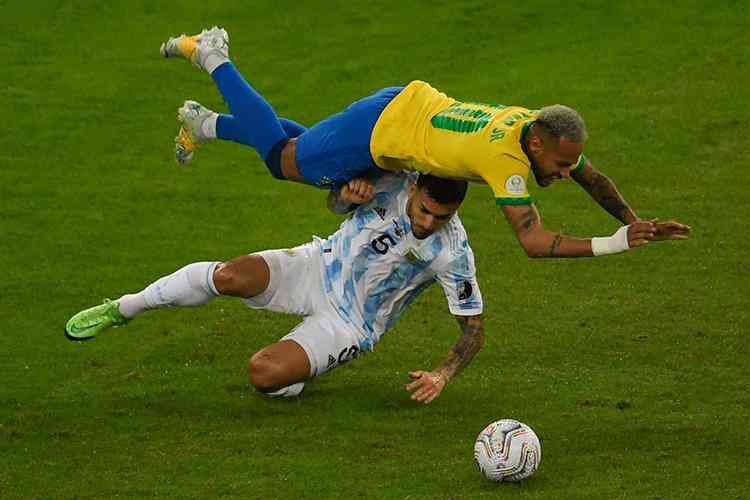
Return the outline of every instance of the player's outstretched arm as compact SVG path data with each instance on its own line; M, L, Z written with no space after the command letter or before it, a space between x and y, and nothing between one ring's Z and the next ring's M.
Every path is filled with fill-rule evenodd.
M502 207L503 212L513 229L520 243L530 258L559 257L587 257L617 253L645 245L655 237L655 228L653 223L649 221L638 221L622 227L612 236L601 238L577 238L546 230L542 226L538 210L534 204L527 205L508 205Z
M371 180L363 178L355 178L350 181L337 192L332 190L328 196L327 203L328 209L335 213L342 214L347 213L353 210L359 205L369 202L374 196L374 185Z
M586 159L586 163L582 169L571 172L571 176L580 186L584 188L595 201L610 214L624 224L629 224L641 220L627 203L617 189L613 181L591 165L590 161ZM691 231L690 226L674 221L661 221L654 219L650 221L655 225L655 234L649 241L679 240L688 239Z
M450 380L463 370L471 361L475 355L482 347L484 340L484 329L481 315L475 316L455 316L460 326L462 333L458 341L451 349L448 356L440 365L430 372L418 370L408 373L412 381L404 387L412 393L410 399L427 404L437 398Z
M630 224L640 219L618 191L613 181L605 175L594 168L588 159L583 168L571 172L571 177L606 211L624 224Z

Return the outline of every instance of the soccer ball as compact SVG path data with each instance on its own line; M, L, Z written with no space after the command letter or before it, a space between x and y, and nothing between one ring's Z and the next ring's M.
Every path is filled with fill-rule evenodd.
M541 446L538 438L532 429L523 423L510 419L503 419L490 424L478 434L474 448L474 456L481 473L490 480L498 482L507 481L513 482L522 480L532 475L537 469L541 460Z

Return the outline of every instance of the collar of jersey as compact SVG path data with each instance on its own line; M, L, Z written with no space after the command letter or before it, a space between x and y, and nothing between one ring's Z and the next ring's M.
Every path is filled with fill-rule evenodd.
M525 163L527 167L531 167L531 161L525 145L524 140L530 129L536 120L530 120L523 125L520 133L518 143L520 147L520 150L523 155L523 158L517 158Z

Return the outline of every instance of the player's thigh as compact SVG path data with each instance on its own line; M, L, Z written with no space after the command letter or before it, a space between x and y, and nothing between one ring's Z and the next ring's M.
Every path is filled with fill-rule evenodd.
M282 339L296 342L305 352L309 361L309 372L308 377L312 378L323 374L358 357L364 349L362 340L334 313L326 311L308 317L291 332Z
M320 252L318 248L310 244L306 244L291 249L271 250L260 252L254 255L261 257L268 267L269 273L267 285L262 293L244 299L245 304L252 308L305 316L314 314L314 299L313 294L320 290L319 279L319 264L316 258L315 252Z

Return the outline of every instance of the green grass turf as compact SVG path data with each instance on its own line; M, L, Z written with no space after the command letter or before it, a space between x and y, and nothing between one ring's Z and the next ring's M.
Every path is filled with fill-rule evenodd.
M750 24L745 3L729 0L669 2L385 2L381 1L123 2L1 0L0 95L0 498L464 498L748 498L748 329L748 128ZM561 101L582 111L589 128L588 157L614 180L642 217L677 218L695 227L691 242L658 244L621 256L573 261L531 261L524 256L486 187L474 186L461 212L475 250L486 310L487 345L474 362L430 407L414 405L403 388L407 371L437 365L459 334L438 286L425 293L373 353L314 382L297 401L264 400L247 387L245 368L249 354L290 331L297 319L249 310L236 300L218 300L203 308L151 313L95 341L74 345L61 335L65 320L80 309L135 290L187 263L294 245L334 231L339 219L325 211L322 191L272 180L253 152L232 144L214 144L200 151L192 167L179 169L171 159L176 109L186 97L225 109L209 78L184 62L162 60L156 51L166 36L216 23L229 28L235 62L282 114L309 125L375 89L420 77L455 97L536 107ZM472 461L473 440L482 427L496 418L516 418L531 425L542 439L543 461L537 476L519 485L495 485L481 479ZM534 191L547 227L582 236L611 234L618 225L573 185Z

